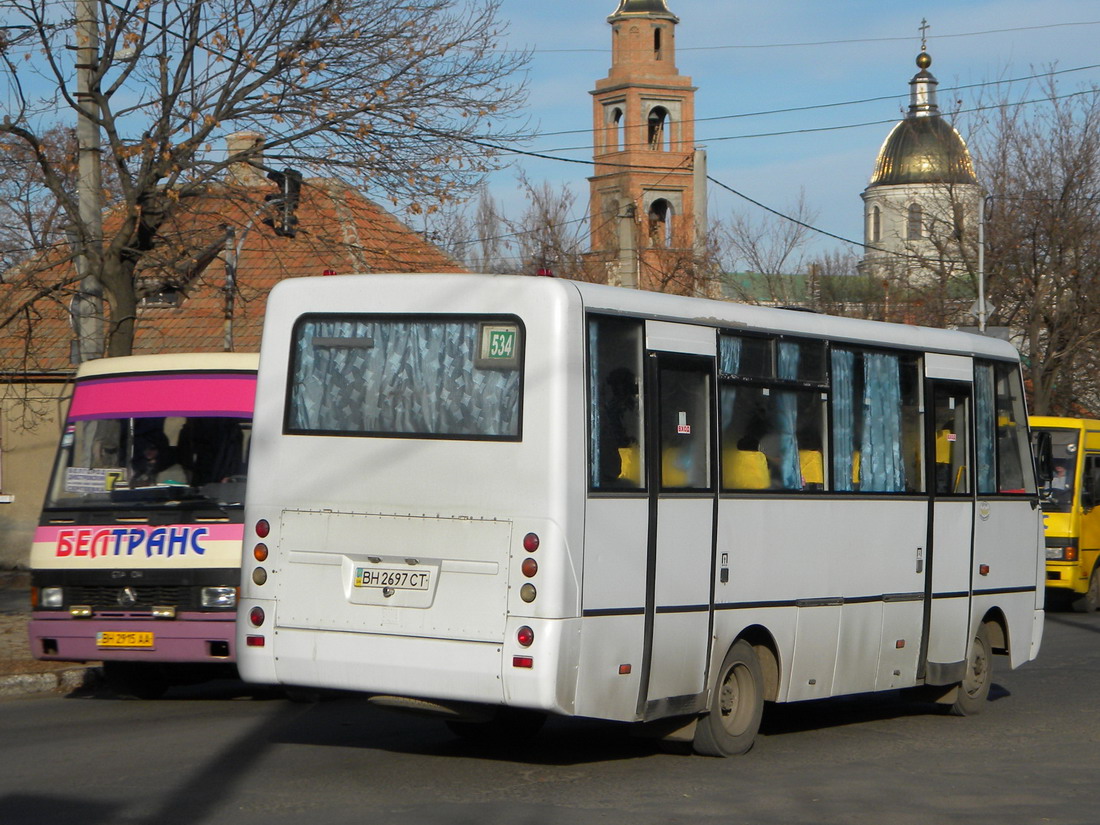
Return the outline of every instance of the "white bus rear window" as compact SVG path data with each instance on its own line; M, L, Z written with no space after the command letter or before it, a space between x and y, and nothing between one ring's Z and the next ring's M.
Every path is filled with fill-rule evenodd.
M294 337L285 430L289 434L311 434L509 440L520 439L523 342L522 326L516 318L440 318L422 319L337 316L306 316L297 323Z

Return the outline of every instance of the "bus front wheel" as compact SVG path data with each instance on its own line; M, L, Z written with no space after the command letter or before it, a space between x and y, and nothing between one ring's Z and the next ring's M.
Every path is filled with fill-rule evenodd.
M971 642L967 658L965 675L957 687L957 694L954 702L950 708L950 714L958 716L969 716L979 713L987 700L992 682L993 666L992 650L986 625L982 623Z
M1100 564L1093 569L1089 581L1089 585L1087 591L1073 600L1072 605L1073 609L1077 612L1088 613L1094 612L1100 609Z
M760 725L763 711L764 682L761 666L753 648L746 640L740 640L733 645L723 660L710 703L709 712L698 721L693 745L696 752L705 755L726 757L743 754L751 748Z

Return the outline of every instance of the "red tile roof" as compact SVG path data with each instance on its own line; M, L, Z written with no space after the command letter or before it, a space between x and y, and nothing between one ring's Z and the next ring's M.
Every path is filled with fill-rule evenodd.
M226 335L226 225L234 227L234 247L238 250L236 280L232 313L232 350L258 351L266 295L280 279L313 275L391 272L462 272L463 267L377 204L343 183L322 179L305 180L296 214L298 221L295 238L280 236L262 220L278 217L276 208L263 197L277 191L273 183L244 187L215 186L190 203L160 229L163 243L143 260L139 274L139 292L152 295L167 286L179 289L184 297L176 307L147 301L139 307L133 354L161 352L222 351ZM70 348L73 336L67 311L72 290L62 290L35 298L17 320L0 331L0 373L9 377L71 373ZM0 320L8 317L14 307L34 296L32 288L15 277L0 286ZM49 282L55 285L73 276L70 263L52 269ZM33 336L30 347L26 346L28 330Z

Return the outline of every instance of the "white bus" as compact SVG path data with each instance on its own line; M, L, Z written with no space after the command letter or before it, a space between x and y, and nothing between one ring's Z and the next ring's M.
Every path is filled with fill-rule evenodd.
M1043 623L1043 540L1018 357L1010 344L964 333L870 322L542 278L474 275L378 275L284 280L269 299L261 355L238 630L239 667L248 681L364 691L382 702L439 711L459 733L521 733L548 713L635 722L663 722L703 753L728 756L750 748L764 705L926 685L961 715L978 711L989 693L993 653L1006 654L1012 668L1036 656Z

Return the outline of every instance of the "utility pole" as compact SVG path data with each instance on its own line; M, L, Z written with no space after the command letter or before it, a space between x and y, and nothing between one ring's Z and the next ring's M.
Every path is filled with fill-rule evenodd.
M99 118L99 108L93 96L93 79L98 68L99 50L97 7L95 0L76 0L76 61L78 117L77 124L78 156L78 212L81 227L75 234L77 273L80 277L80 287L71 304L72 324L76 335L71 360L77 364L89 359L100 357L104 354L104 335L102 289L99 274L102 258L102 187Z

